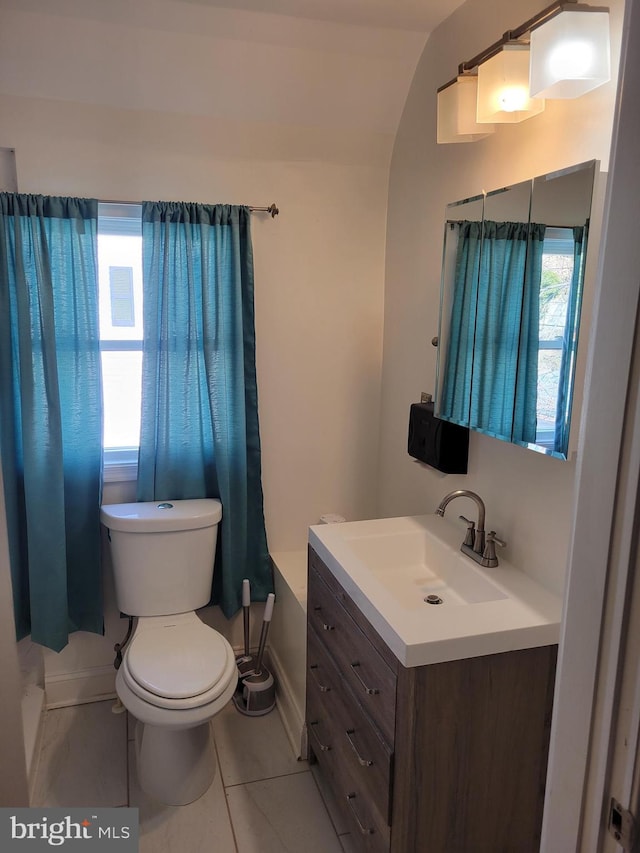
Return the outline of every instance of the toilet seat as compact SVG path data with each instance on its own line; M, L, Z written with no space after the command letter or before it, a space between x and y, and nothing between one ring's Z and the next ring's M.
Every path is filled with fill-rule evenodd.
M186 709L197 708L215 701L237 677L234 653L229 644L218 632L206 625L193 613L168 616L141 618L120 666L122 678L129 689L141 699L159 708L174 709Z

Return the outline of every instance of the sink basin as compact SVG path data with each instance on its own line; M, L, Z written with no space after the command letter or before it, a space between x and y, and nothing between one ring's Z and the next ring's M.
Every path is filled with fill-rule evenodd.
M466 528L446 518L431 515L391 518L313 526L309 532L309 543L404 666L414 666L558 643L562 601L504 559L496 568L483 568L459 550Z
M424 608L426 604L441 604L445 606L455 606L495 600L506 598L506 594L475 568L475 564L467 557L433 536L423 528L413 531L400 531L385 533L372 532L367 535L346 535L344 539L346 545L357 559L365 563L370 571L399 603L408 608ZM425 601L429 595L438 601Z

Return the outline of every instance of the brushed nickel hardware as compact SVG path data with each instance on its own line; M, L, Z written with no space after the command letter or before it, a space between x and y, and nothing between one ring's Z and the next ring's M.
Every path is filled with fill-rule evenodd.
M496 544L502 547L506 547L506 542L498 538L495 531L490 531L487 535L486 540L486 544L481 565L485 567L494 567L498 565L498 560L496 556L495 547Z
M358 671L361 662L357 661L350 664L350 666L357 679L367 694L372 695L379 694L379 689L375 688L371 688L367 685Z
M248 206L249 213L260 212L269 213L272 219L280 213L279 209L275 203L269 205L259 206ZM137 202L108 199L101 199L100 204L123 205L141 204Z
M333 748L329 745L326 745L321 742L316 734L316 739L321 751L328 752ZM311 721L310 724L312 726L318 726L320 721L316 720L317 721Z
M313 678L320 691L324 693L331 691L331 687L322 684L319 680L316 671L318 668L318 664L310 664L309 668Z
M615 798L611 798L608 819L608 831L624 851L633 851L636 837L636 824L633 814L622 806Z
M360 765L364 767L364 766L369 767L373 765L373 761L362 758L352 736L356 733L354 729L345 730L345 734L348 741L353 750Z
M464 544L472 548L474 544L475 534L475 522L466 518L466 517L460 514L459 519L463 520L467 525L467 531L463 545Z
M447 506L454 498L465 497L474 501L478 509L478 517L477 524L474 530L474 522L463 516L459 516L467 525L466 535L460 549L483 567L494 567L498 565L498 561L495 551L495 543L504 548L507 543L498 538L495 531L491 531L485 537L485 504L477 493L463 489L458 489L447 494L441 501L436 511L436 515L443 517Z
M463 489L458 489L447 494L440 503L436 511L436 515L444 516L446 508L451 501L459 497L466 497L474 501L478 509L478 517L477 526L474 537L473 550L476 554L483 555L485 544L485 533L484 529L486 509L481 497L474 492Z
M356 810L352 801L356 798L356 793L351 793L346 795L347 802L351 810L360 831L364 835L369 835L374 833L375 829L365 827L361 822Z
M322 626L323 630L327 631L331 631L335 629L335 626L330 624L323 621L321 616L319 616ZM322 609L322 607L318 605L314 606L314 611L319 614Z

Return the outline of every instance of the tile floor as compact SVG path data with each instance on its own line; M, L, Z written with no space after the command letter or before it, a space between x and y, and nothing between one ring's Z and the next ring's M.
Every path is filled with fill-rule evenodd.
M125 714L112 714L113 700L47 711L33 797L33 806L138 806L140 825L140 853L301 853L341 853L352 850L350 838L316 772L305 762L296 760L276 709L270 715L254 718L243 716L231 704L213 720L219 771L210 789L196 802L184 807L167 807L148 798L137 786L133 754L133 726Z

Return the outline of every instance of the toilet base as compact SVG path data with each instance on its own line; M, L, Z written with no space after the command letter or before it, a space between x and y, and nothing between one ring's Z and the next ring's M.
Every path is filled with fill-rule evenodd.
M196 800L206 792L215 777L217 764L211 722L185 729L171 729L137 721L135 735L135 745L138 782L145 793L157 800L168 805L185 805Z

